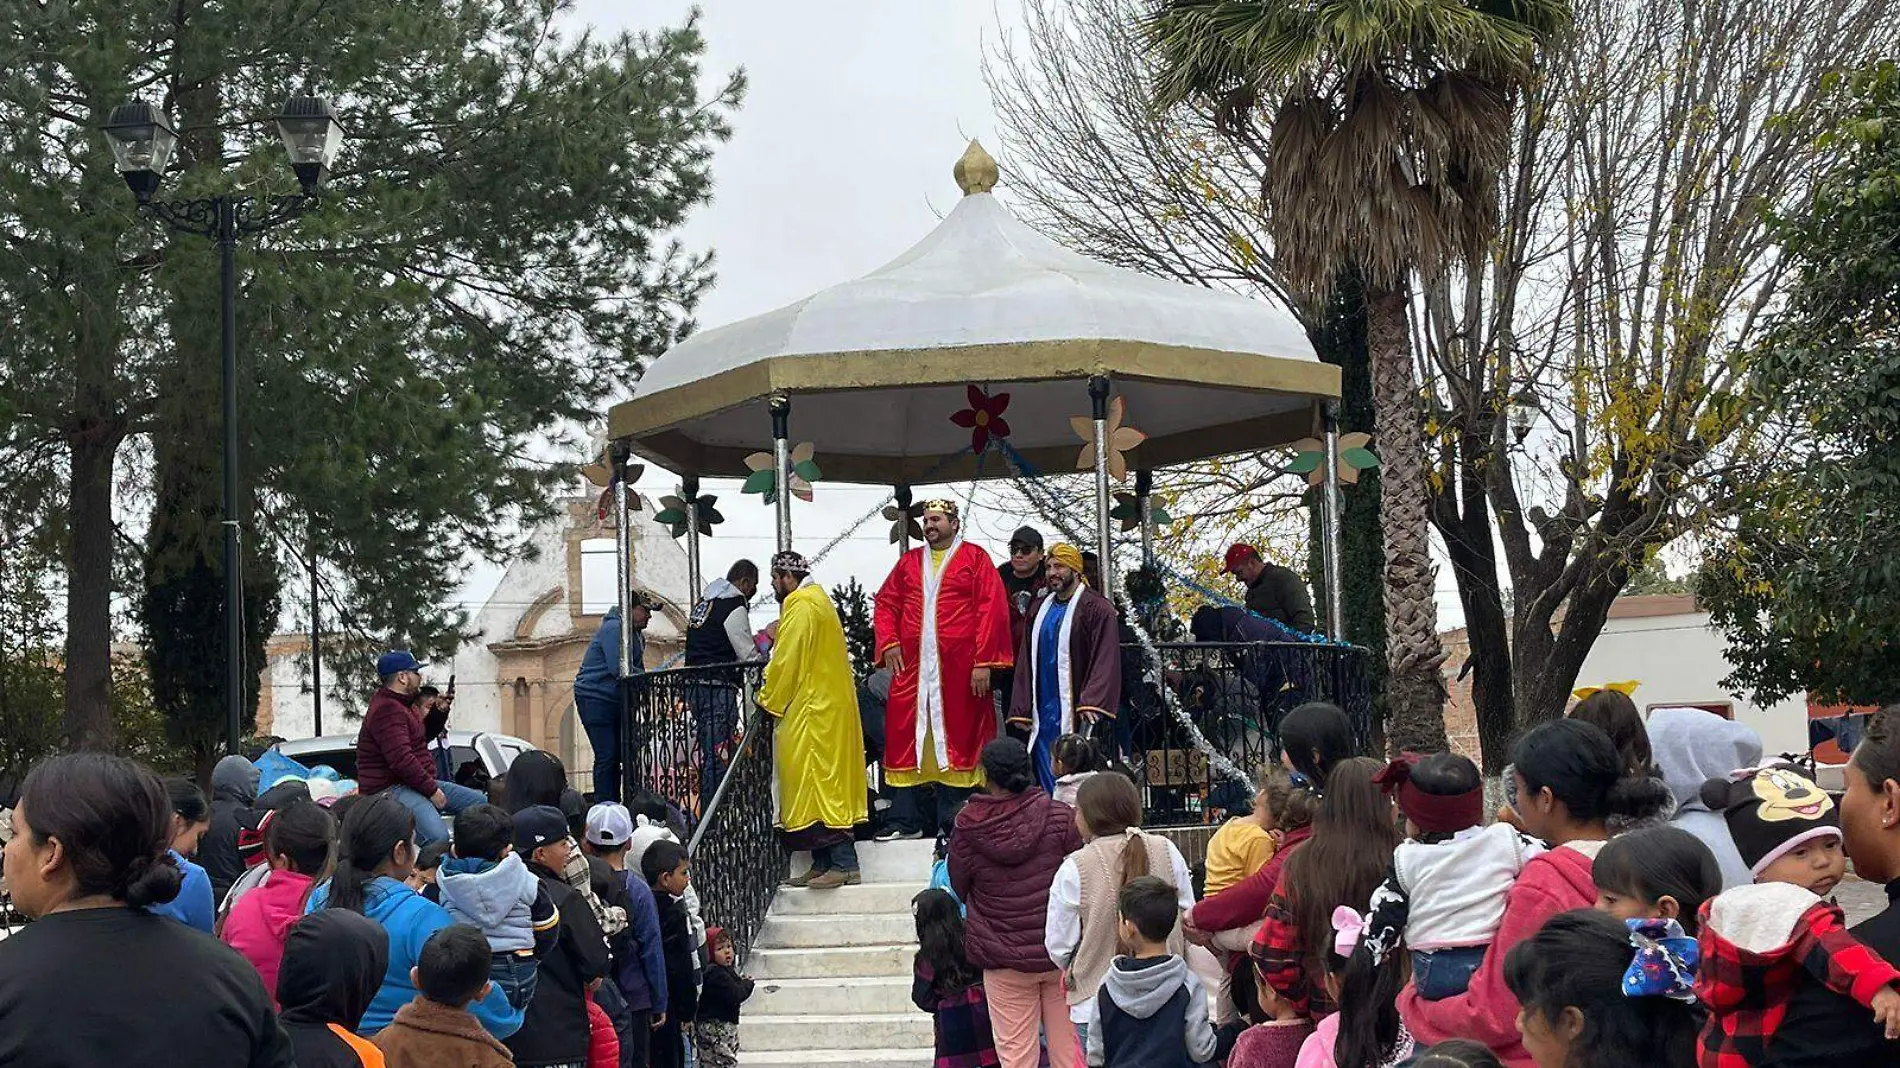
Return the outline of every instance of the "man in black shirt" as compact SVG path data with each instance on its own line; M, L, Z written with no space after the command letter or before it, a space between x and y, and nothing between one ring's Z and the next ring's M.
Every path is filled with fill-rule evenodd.
M1890 961L1900 961L1900 704L1884 709L1874 717L1845 770L1847 789L1841 803L1841 818L1847 851L1860 878L1885 884L1888 908L1851 929L1854 938ZM1760 1068L1857 1068L1900 1064L1900 1042L1888 1041L1869 1010L1852 999L1834 994L1819 983L1801 984Z
M997 568L1009 600L1012 648L1021 649L1027 627L1029 608L1045 584L1044 543L1042 535L1035 528L1024 525L1011 536L1009 547L1009 559ZM1014 669L1005 669L994 672L993 692L1000 696L1000 707L1006 710L1013 684Z

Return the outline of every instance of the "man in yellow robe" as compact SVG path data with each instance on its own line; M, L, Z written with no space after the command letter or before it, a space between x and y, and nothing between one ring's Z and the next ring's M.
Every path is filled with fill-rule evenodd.
M778 803L777 823L790 849L811 851L811 870L790 880L790 885L826 889L862 882L853 840L853 826L867 820L867 792L863 741L854 680L841 619L825 591L809 578L810 565L802 556L788 551L777 554L771 563L771 581L782 606L776 638L756 702L777 720L775 748Z

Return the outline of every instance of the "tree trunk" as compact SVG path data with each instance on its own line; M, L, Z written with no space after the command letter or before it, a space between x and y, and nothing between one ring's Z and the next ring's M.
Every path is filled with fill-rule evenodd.
M113 470L121 433L108 411L103 389L88 379L87 369L96 362L83 352L79 354L80 380L75 389L76 428L70 436L68 550L65 661L66 680L63 730L69 748L112 750L118 742L111 710L111 605L113 558Z
M1411 351L1405 288L1368 289L1368 341L1382 477L1381 521L1385 554L1385 611L1388 646L1387 701L1389 745L1395 750L1442 751L1446 745L1443 715L1447 689L1441 671L1444 656L1436 629L1434 593L1435 570L1430 559L1430 501L1426 479L1418 392Z
M1489 499L1475 458L1482 455L1485 442L1477 433L1461 433L1451 460L1457 478L1441 490L1435 503L1434 517L1446 546L1466 619L1467 657L1464 671L1472 677L1471 692L1483 768L1488 775L1498 775L1508 761L1508 749L1516 728L1508 618L1505 612L1496 547L1493 541Z

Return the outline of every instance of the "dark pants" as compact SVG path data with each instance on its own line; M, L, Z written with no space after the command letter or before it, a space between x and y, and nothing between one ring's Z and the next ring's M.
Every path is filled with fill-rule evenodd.
M699 818L704 818L725 771L729 757L727 750L737 726L737 692L733 686L715 683L689 685L686 690L687 703L694 715L700 771Z
M626 1029L620 1034L621 1068L649 1068L649 1048L652 1030L651 1025L652 1016L650 1010L629 1010L626 1015Z
M648 1063L653 1068L683 1068L685 1056L683 1034L680 1021L674 1013L669 1012L664 1023L660 1028L652 1030Z
M812 864L811 871L815 874L836 870L847 873L858 871L860 866L854 841L847 836L844 840L831 845L812 850Z
M910 833L920 833L931 837L948 834L952 829L956 812L974 792L974 787L961 788L935 784L893 789L889 825L894 829ZM926 811L925 793L934 794L934 809Z
M576 698L577 716L594 750L593 773L593 789L595 802L617 802L621 800L622 757L620 724L622 711L614 704L590 698Z
M494 953L491 958L491 982L502 991L510 1004L518 1010L525 1011L535 992L538 976L538 961L533 956L513 953Z

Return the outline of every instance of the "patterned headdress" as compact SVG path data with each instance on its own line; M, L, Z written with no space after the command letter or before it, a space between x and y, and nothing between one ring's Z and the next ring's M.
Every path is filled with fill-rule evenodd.
M776 573L784 573L798 575L808 575L811 570L811 564L804 556L796 552L788 550L775 554L771 561L770 570Z
M935 512L956 520L960 518L959 507L955 501L948 499L934 499L923 503L923 514Z

